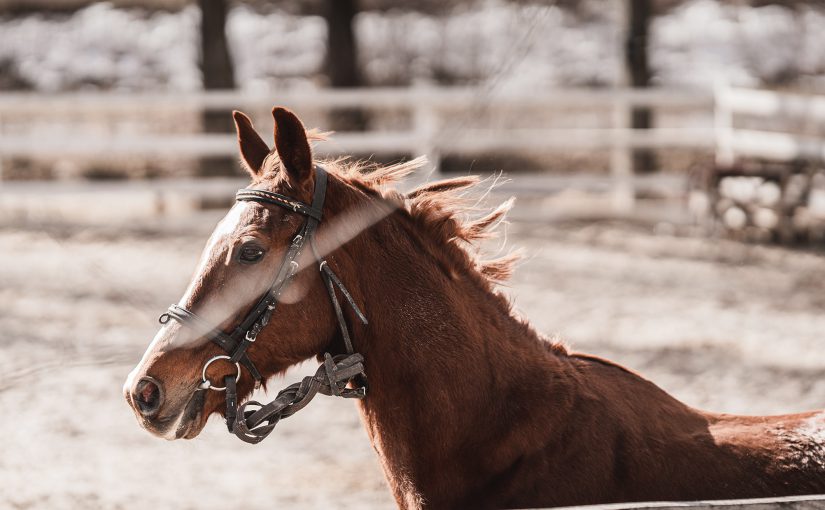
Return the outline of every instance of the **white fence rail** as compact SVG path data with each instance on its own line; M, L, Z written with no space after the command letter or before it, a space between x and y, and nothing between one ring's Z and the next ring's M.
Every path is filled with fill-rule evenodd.
M341 152L397 153L429 148L434 152L448 150L458 153L472 153L484 150L513 150L530 149L547 150L652 147L713 147L713 136L705 129L670 129L632 130L626 125L629 109L638 106L707 109L712 105L712 95L706 91L686 90L554 90L541 94L498 94L493 98L483 98L475 88L424 88L380 89L328 90L263 94L251 94L240 92L213 92L186 94L64 94L56 95L0 94L0 123L4 115L48 114L56 116L141 112L198 111L205 109L264 109L272 106L274 96L279 104L296 110L352 107L401 109L412 113L412 127L409 131L393 132L336 133L332 147L320 149ZM234 136L193 134L169 136L112 134L106 137L75 136L70 139L35 140L28 136L4 135L0 141L0 156L35 156L47 154L97 154L101 152L148 155L171 152L193 155L212 155L235 154ZM459 136L450 138L449 147L441 147L437 138L442 118L477 107L481 101L484 109L501 110L528 108L533 111L566 108L585 108L601 110L609 119L615 109L622 111L610 129L577 129L481 130L463 129Z
M801 121L808 123L825 123L825 96L807 95L758 90L722 87L716 90L714 99L715 113L716 158L719 165L730 166L738 159L744 157L756 158L786 162L801 159L821 161L825 160L825 139L786 132L736 128L736 118L740 116L754 118Z
M504 132L496 130L466 130L458 137L450 139L449 145L441 145L438 140L420 138L415 131L399 132L335 133L330 142L320 145L319 150L326 153L368 153L385 154L412 153L424 146L432 147L432 151L459 154L470 154L491 151L521 150L562 151L574 149L609 149L619 145L622 149L643 148L714 148L714 137L711 129L691 128L661 128L648 130L616 129L580 129L508 130ZM27 135L3 135L0 139L0 157L34 157L64 155L75 156L102 154L155 156L159 155L204 156L236 155L238 150L235 135L207 134L186 135L114 135L105 137L82 135L76 137L45 140Z
M270 108L275 100L281 105L292 108L328 108L353 107L376 108L408 108L423 107L458 110L479 105L508 108L518 107L539 108L578 107L587 106L604 109L621 103L631 108L635 106L696 108L712 106L713 92L702 89L550 89L534 93L490 93L471 87L424 87L397 88L322 89L310 91L277 91L262 93L235 91L216 91L192 93L137 94L109 93L70 93L54 94L6 93L0 94L0 111L14 113L53 111L103 111L192 108L196 109Z

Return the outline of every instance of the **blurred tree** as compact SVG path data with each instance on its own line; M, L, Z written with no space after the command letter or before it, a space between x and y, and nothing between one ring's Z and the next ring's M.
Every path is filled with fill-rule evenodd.
M329 86L335 88L351 88L364 86L358 62L358 47L354 27L355 18L358 12L358 0L325 0L322 11L327 24L328 30L327 50L324 65L325 73L329 81ZM368 124L368 117L363 110L356 108L334 109L331 113L330 125L333 130L344 131L362 131L366 129Z
M625 0L628 11L626 18L628 24L626 33L625 62L629 79L629 85L635 88L642 88L650 86L651 73L648 56L648 35L650 22L653 15L651 0ZM656 170L656 161L654 152L647 149L635 149L633 155L633 166L636 172L651 172ZM652 127L652 111L648 108L635 107L631 114L631 126L635 129L648 129Z
M357 12L372 11L413 11L431 14L441 14L451 9L458 4L466 4L475 0L358 0L357 7ZM283 0L277 4L277 9L283 9L296 14L311 15L323 15L324 11L331 2L327 0ZM272 10L273 6L271 0L239 0L240 2L262 10ZM556 0L540 0L553 2ZM574 2L577 0L563 0Z
M331 87L357 87L362 85L361 73L358 64L358 49L353 24L358 11L357 0L327 0L324 11L324 16L328 26L328 47L324 65Z
M198 6L201 12L200 35L200 67L202 72L203 86L204 90L223 90L236 88L233 67L225 29L228 7L226 0L198 0ZM233 133L232 112L225 110L215 110L207 108L202 113L203 130L207 133ZM199 166L199 173L204 176L231 175L236 173L237 164L232 158L220 157L201 158Z
M16 63L11 57L0 57L0 90L4 91L9 90L34 90L34 86L30 81L20 74L19 70Z
M227 0L198 0L198 5L201 12L201 23L200 28L201 42L201 58L200 65L203 75L203 87L208 90L223 89L233 89L235 85L234 73L225 28L228 10Z

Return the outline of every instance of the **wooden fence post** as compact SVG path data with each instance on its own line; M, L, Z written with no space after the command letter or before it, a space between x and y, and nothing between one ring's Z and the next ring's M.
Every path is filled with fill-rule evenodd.
M1 187L4 180L4 164L5 160L4 155L0 151L0 185ZM5 128L2 115L0 115L0 138L3 134Z
M627 214L633 209L635 200L635 191L633 183L633 153L628 145L627 134L630 127L631 108L624 96L627 92L627 87L630 81L629 73L625 62L630 10L629 0L616 0L614 4L616 11L616 32L615 37L617 74L615 79L612 102L611 126L612 130L610 160L610 171L613 182L612 196L611 198L613 211L618 214Z
M628 140L630 112L630 106L620 93L614 97L614 103L612 109L612 145L610 159L610 171L613 182L612 207L617 214L626 214L632 211L635 204L635 194L633 170L633 155Z
M734 146L733 141L733 128L734 114L729 99L731 93L730 88L727 83L720 81L714 85L713 103L714 119L714 136L716 140L715 155L715 160L717 167L727 168L732 166L735 160Z
M416 154L412 154L413 157L426 156L432 169L431 173L427 176L414 177L417 181L424 182L426 178L437 179L440 173L440 155L437 137L440 127L440 121L438 113L431 100L434 87L428 81L417 81L414 86L415 93L417 97L412 108L413 131L416 141Z

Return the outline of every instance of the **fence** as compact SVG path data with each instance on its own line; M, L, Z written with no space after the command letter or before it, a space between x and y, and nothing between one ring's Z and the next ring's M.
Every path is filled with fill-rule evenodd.
M825 495L812 495L808 496L798 496L767 498L739 499L733 500L653 502L625 503L568 507L558 510L569 510L575 508L579 510L825 510Z
M37 114L68 115L74 112L109 114L139 111L174 111L212 109L270 109L275 96L278 103L297 110L351 107L406 110L413 121L409 130L389 132L336 133L332 143L319 146L320 152L386 154L425 154L437 165L442 154L476 154L483 151L561 151L577 149L610 151L614 202L621 210L632 207L634 192L631 152L636 148L665 148L680 147L712 149L714 144L713 130L706 128L660 128L633 131L628 125L631 109L635 107L664 107L711 111L712 95L709 91L660 89L550 90L540 94L497 94L490 98L478 89L415 87L403 89L363 89L255 94L236 92L216 92L185 94L64 94L56 95L0 94L0 127L4 117ZM0 158L113 154L144 157L163 155L216 156L237 154L236 142L233 135L191 134L157 136L110 133L105 136L77 136L45 139L28 135L3 134L0 138ZM510 129L505 132L493 129L462 129L461 136L451 137L448 146L440 144L439 135L445 116L480 106L481 101L488 110L523 108L547 110L574 108L594 109L610 121L610 127L597 129Z
M734 128L736 115L769 116L784 114L825 119L825 98L721 87L715 90L675 89L560 89L531 93L488 93L471 88L439 88L426 86L400 89L386 88L279 92L275 93L213 92L177 94L153 94L81 93L50 95L19 93L0 94L0 159L18 157L117 155L147 157L167 155L201 157L208 156L236 156L235 136L218 134L183 134L159 135L112 132L104 136L77 134L70 137L48 137L3 132L3 118L31 115L114 114L121 112L156 112L201 111L205 109L268 109L276 96L278 103L297 110L353 107L407 111L412 121L408 130L336 133L332 144L321 144L319 152L386 154L427 154L436 166L444 153L473 155L485 151L542 151L609 150L612 199L617 212L633 209L637 181L632 168L632 150L641 148L650 149L683 148L715 152L717 161L724 164L744 156L784 160L825 157L825 146L819 138L783 133ZM446 118L457 113L480 106L493 112L509 109L551 110L586 108L609 120L605 128L539 129L491 129L461 128L461 135L443 143L439 135ZM714 121L706 125L636 130L629 128L630 112L636 107L679 109L704 112Z
M737 116L755 117L765 119L779 118L796 120L806 123L816 123L825 121L825 96L806 95L759 90L739 89L720 87L715 92L715 130L717 141L717 162L722 166L731 166L738 158L747 157L786 162L802 159L819 161L825 159L825 144L823 139L815 136L807 136L796 133L735 128Z

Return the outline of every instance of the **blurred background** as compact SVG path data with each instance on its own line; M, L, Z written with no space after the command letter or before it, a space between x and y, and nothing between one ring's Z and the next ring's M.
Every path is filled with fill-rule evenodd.
M287 105L309 126L336 132L315 154L394 162L425 154L431 163L401 187L444 176L477 173L498 184L488 197L491 204L517 196L505 237L489 244L490 252L520 246L527 255L505 292L540 331L563 339L572 349L592 352L632 367L693 407L744 414L785 413L825 407L825 293L825 166L825 3L817 0L456 0L434 1L376 0L120 0L104 3L81 0L0 0L0 407L5 411L0 421L0 507L9 508L388 508L394 505L353 403L320 397L257 447L241 444L216 419L197 440L166 443L141 430L121 395L121 385L157 330L156 316L181 297L206 238L247 180L239 167L230 113L235 108L249 113L266 140L271 140L271 106ZM307 364L286 374L284 385L315 369Z

